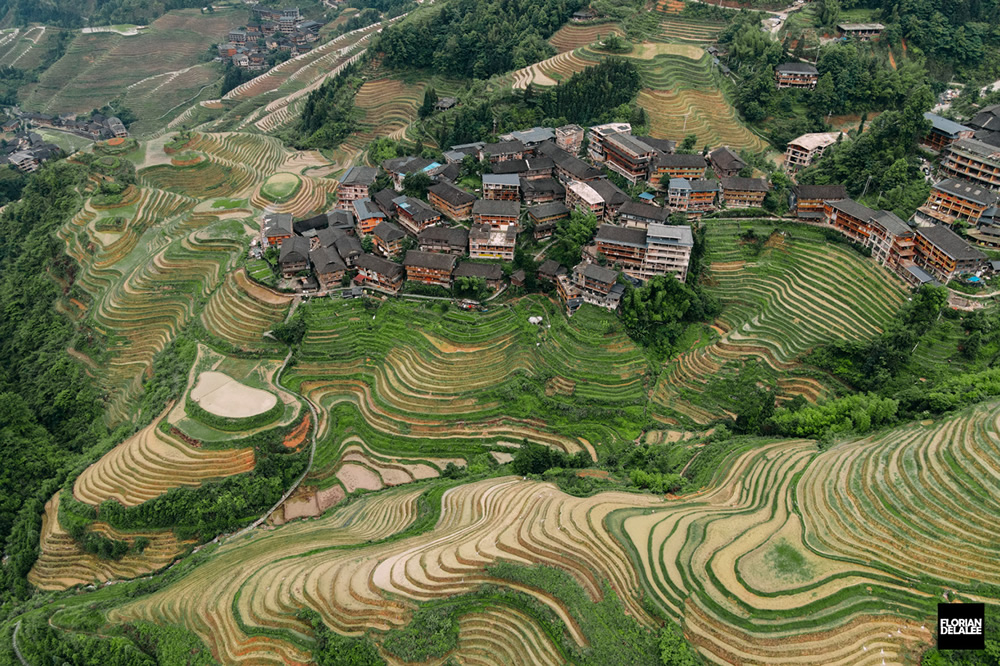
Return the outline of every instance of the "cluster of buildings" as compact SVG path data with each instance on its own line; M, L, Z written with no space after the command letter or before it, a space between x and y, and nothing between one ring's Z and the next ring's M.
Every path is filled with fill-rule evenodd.
M251 71L262 71L268 68L267 56L270 52L288 50L293 57L311 50L311 44L317 40L319 31L323 24L316 21L304 19L298 8L271 9L254 5L251 12L251 17L246 26L230 30L227 36L227 41L217 44L218 59L231 61L235 66Z
M735 152L723 147L706 156L675 154L673 142L632 135L629 124L615 123L585 129L575 125L553 128L537 127L500 136L496 142L455 145L443 153L443 162L409 155L386 160L377 167L357 166L348 170L341 179L336 208L321 216L297 222L287 215L270 215L264 220L263 245L279 245L279 269L286 279L300 278L304 289L333 288L352 270L355 283L396 294L406 280L449 288L457 277L482 277L491 288L499 288L505 277L499 262L512 262L520 233L528 233L543 242L573 210L594 214L600 222L594 240L584 248L582 263L571 269L552 265L538 275L553 282L571 312L584 301L614 310L625 290L618 282L619 271L636 284L662 274L685 280L694 243L690 226L669 224L671 214L681 212L695 218L722 205L737 207L760 206L770 186L765 179L739 177L746 164ZM654 195L644 194L637 202L612 182L601 165L633 183L656 182L664 205L656 205ZM462 162L469 156L490 165L478 188L471 192L459 186ZM432 181L425 201L402 193L406 177L423 171ZM381 172L387 175L393 185L375 192L374 183ZM514 285L524 283L524 272L516 271L509 278ZM371 252L363 252L361 238L371 238ZM587 160L578 156L588 133ZM711 168L720 179L705 178Z
M26 174L38 170L42 163L50 159L62 157L62 150L54 144L46 142L38 133L21 131L16 134L12 140L8 141L0 148L0 152L6 164L11 165Z
M0 128L5 132L25 131L31 128L49 128L74 134L93 141L128 137L128 132L123 122L115 116L106 116L96 112L84 117L71 113L55 115L33 112L23 112L15 106L7 110L7 117L0 121Z

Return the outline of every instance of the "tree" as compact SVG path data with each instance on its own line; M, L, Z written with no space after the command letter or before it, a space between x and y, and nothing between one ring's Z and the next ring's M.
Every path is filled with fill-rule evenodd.
M651 347L665 356L669 353L674 342L683 330L682 322L697 297L688 286L680 282L672 275L663 275L650 278L642 288L627 289L621 305L621 319L626 331L634 340Z
M426 118L432 114L439 99L434 88L430 86L425 92L422 104L418 113L420 118Z
M682 152L689 152L694 150L696 146L698 139L697 134L688 134L684 139L680 147Z
M403 180L403 192L405 195L426 200L427 194L427 190L431 184L431 178L426 172L419 171L406 175Z
M692 649L677 626L669 623L661 629L659 645L660 651L660 663L664 666L696 666L698 662Z

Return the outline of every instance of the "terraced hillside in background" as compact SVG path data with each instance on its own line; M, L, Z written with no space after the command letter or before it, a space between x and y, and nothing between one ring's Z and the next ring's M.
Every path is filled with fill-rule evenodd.
M23 108L49 113L86 112L101 107L123 94L127 104L139 118L131 130L133 134L141 134L159 128L194 102L202 88L219 80L218 69L204 59L209 48L231 29L245 19L245 12L237 9L222 9L203 15L199 9L169 11L138 35L126 36L113 32L77 34L63 57L44 72L25 99Z
M769 225L712 220L707 223L707 285L725 306L714 327L719 336L712 342L680 354L661 375L653 399L694 422L704 424L721 415L720 406L702 394L708 386L749 359L757 359L779 373L778 388L786 396L802 395L811 400L827 395L828 375L801 366L797 360L817 345L837 339L857 340L876 334L890 320L905 298L900 283L883 269L849 250L821 240L806 228L784 233ZM768 241L758 255L753 253L752 244L742 238L749 228Z
M0 32L0 66L17 68L28 71L33 70L42 65L48 52L54 47L63 31L58 28L38 25L10 29Z
M757 442L734 449L703 492L667 501L648 495L604 493L586 499L567 496L550 484L503 477L429 493L442 512L430 530L383 543L377 543L414 525L421 489L400 488L361 498L318 520L295 523L221 546L209 562L164 589L110 611L112 622L146 620L179 624L194 631L226 663L306 662L310 657L310 630L295 612L310 607L334 631L348 635L369 634L378 642L410 621L418 603L453 598L487 584L530 594L564 623L565 640L584 646L586 641L563 601L549 592L492 575L487 567L501 560L517 564L544 564L568 573L595 602L613 590L628 612L648 627L654 624L640 596L677 621L708 663L899 665L911 663L930 642L936 604L946 589L966 600L1000 601L973 589L975 585L1000 583L1000 568L988 548L1000 535L993 519L1000 476L1000 406L993 403L930 425L911 425L820 451L809 441ZM459 643L449 655L461 660L477 653L484 663L501 663L503 654L535 654L539 663L561 663L537 618L499 606L489 612L475 606L459 619ZM483 656L484 643L497 645L495 654Z
M711 56L699 45L669 40L635 44L631 52L623 56L634 62L640 71L643 87L638 96L638 102L648 113L650 134L656 137L678 140L690 134L696 135L699 145L727 145L735 149L766 150L767 143L748 129L739 119L725 92L731 86L713 64ZM529 84L536 86L551 86L600 61L609 55L596 50L593 43L577 44L592 34L596 40L597 26L591 26L592 30L570 25L552 38L559 42L558 55L516 71L504 77L516 89L523 89Z

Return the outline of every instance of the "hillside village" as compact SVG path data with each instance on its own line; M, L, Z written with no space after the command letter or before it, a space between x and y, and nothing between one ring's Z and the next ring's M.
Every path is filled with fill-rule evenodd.
M235 66L250 72L265 72L275 61L274 55L280 53L293 57L310 51L317 40L322 23L304 18L297 7L276 9L254 6L250 13L250 18L245 25L229 30L225 40L217 45L218 60L230 62Z
M481 294L524 285L529 276L512 264L519 243L543 248L573 215L592 215L599 222L577 265L564 266L551 259L542 262L532 280L555 289L570 314L585 302L612 310L618 308L628 282L637 287L653 277L667 275L685 281L699 226L712 223L707 217L724 210L727 218L757 217L772 185L730 148L722 145L704 154L679 151L674 141L634 135L628 122L593 126L536 127L500 136L497 142L456 145L443 152L444 162L411 155L386 160L377 167L353 166L342 176L335 210L300 221L287 214L267 214L262 220L260 246L278 249L273 258L284 287L308 293L322 293L351 285L389 294L407 290L447 296L458 278L472 278L486 288ZM986 108L964 125L927 113L931 129L921 143L941 154L940 173L926 202L909 221L889 211L872 209L849 198L843 185L793 185L789 197L790 216L799 222L836 231L912 287L967 278L977 281L1000 270L976 245L1000 246L1000 106ZM839 133L805 135L789 143L786 156L792 172L805 167L841 138ZM410 178L426 181L426 200L402 193ZM484 171L473 189L462 173L470 161ZM957 223L970 227L967 241L952 229ZM647 190L633 198L618 184ZM380 178L392 186L376 190Z

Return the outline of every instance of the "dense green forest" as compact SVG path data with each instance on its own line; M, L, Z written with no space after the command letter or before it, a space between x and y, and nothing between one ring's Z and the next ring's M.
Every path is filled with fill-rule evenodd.
M0 0L0 15L7 16L9 21L17 25L23 25L35 22L56 26L73 28L89 25L100 25L120 23L147 24L171 10L186 8L202 7L206 4L200 0Z
M461 97L463 104L454 110L433 115L424 120L422 126L425 132L443 146L486 140L497 134L533 126L556 126L572 123L584 125L616 121L631 122L636 132L640 134L647 121L645 111L633 102L641 86L639 74L634 64L622 58L609 58L594 66L589 67L552 87L536 88L530 85L524 90L506 90L487 92L479 82Z
M432 14L424 14L385 29L373 49L384 53L386 66L402 68L425 68L452 75L479 78L484 78L528 65L555 54L554 50L545 40L585 3L580 0L452 0Z
M286 138L298 149L327 149L335 147L348 137L355 128L358 114L354 107L354 96L363 81L358 75L360 63L350 65L309 94L298 121L292 128Z

